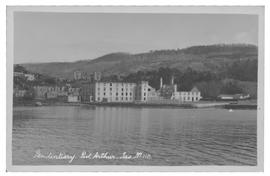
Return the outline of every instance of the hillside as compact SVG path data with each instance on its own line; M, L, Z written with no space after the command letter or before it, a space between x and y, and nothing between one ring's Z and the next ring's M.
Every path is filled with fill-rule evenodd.
M151 51L147 53L134 54L122 53L113 53L91 60L85 60L74 62L41 63L25 64L20 64L29 71L55 77L59 77L71 79L73 78L73 72L78 70L90 73L96 71L100 71L104 76L115 74L127 75L139 71L157 70L161 67L175 68L181 71L190 68L197 71L209 71L212 73L220 73L228 71L235 62L241 62L257 60L257 47L253 45L240 44L226 45L196 46L182 49L170 50L165 50Z

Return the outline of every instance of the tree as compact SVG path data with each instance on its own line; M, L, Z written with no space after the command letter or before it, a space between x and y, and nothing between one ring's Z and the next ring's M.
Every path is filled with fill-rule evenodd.
M234 94L243 93L243 90L240 86L236 81L226 81L228 82L224 82L222 87L221 88L221 93L226 94Z

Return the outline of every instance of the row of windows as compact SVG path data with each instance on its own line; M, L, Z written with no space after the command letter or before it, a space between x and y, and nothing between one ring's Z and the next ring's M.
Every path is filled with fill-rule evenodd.
M197 97L191 98L193 97L183 97L183 101L190 101L194 100L195 101L200 99Z
M129 83L113 83L115 84L111 83L100 83L96 85L99 86L117 86L115 87L122 86L127 86L127 87L131 86L135 86L135 84Z
M133 99L131 96L130 98L126 97L125 98L123 97L118 97L120 98L116 97L115 100L116 101L122 101L120 100L125 101L133 101ZM97 97L97 101L100 101L104 99L105 98L100 97ZM112 101L112 99L109 100Z
M127 90L125 91L133 91L133 89L131 89L125 88L127 89L122 88L119 90L123 91ZM107 91L107 89L105 88L103 88L103 91ZM102 88L97 88L98 91L102 90L100 89ZM108 90L112 91L114 89L111 88ZM117 89L116 87L116 91L119 91L118 87Z
M198 94L199 96L199 93L195 92L180 92L180 94L185 95L197 95Z
M185 95L183 96L182 94L182 97L188 97L186 98L190 97L188 98L197 97L201 97L199 95L195 96L189 95Z
M131 91L129 94L127 93L123 94L125 93L121 93L122 96L126 95L127 97L128 95L133 96L132 95ZM115 96L116 95L117 96L121 94L117 92L116 92ZM103 95L106 96L106 92L104 92ZM100 92L98 92L97 95L100 95ZM112 96L113 95L110 91L110 95Z

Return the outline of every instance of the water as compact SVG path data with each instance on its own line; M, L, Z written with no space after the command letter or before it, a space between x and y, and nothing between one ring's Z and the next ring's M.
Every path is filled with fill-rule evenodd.
M256 165L257 161L257 157L256 110L234 110L233 112L223 109L203 109L145 108L111 107L53 106L46 106L42 107L14 107L13 113L13 134L12 147L13 155L12 157L14 165L72 164L79 165L194 165ZM94 158L90 159L80 158L83 151L89 154L97 154L106 153L111 156L123 156L123 151L128 155L135 156L138 152L143 154L144 158L128 159L122 159ZM76 157L70 163L64 159L52 159L36 157L38 150L43 156L63 154Z

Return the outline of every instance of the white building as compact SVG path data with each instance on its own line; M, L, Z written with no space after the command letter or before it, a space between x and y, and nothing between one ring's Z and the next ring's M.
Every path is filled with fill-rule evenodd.
M195 87L194 87L189 91L180 91L178 94L178 98L176 98L183 102L194 102L198 101L202 98L201 95L200 91Z
M95 82L93 87L94 91L89 91L94 93L93 97L93 101L98 102L133 102L135 99L135 92L136 84L134 83L113 82Z
M68 100L67 101L72 103L76 103L81 101L80 96L78 95L68 95Z

